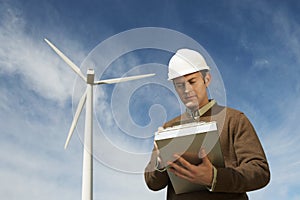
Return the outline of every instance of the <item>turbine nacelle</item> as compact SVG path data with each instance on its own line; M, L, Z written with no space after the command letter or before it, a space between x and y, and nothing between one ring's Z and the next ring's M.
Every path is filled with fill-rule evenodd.
M86 79L87 84L95 85L94 84L94 78L95 74L93 69L88 69L87 72L87 81Z

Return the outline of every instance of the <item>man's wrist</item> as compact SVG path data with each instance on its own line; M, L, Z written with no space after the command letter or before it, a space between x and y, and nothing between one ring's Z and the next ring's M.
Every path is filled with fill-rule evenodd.
M161 172L163 172L167 170L167 167L162 167L161 165L161 161L160 157L157 157L156 159L155 170Z
M217 180L217 169L213 166L212 165L213 169L212 167L212 174L213 172L212 176L213 174L211 186L206 188L211 192L213 192L215 188Z

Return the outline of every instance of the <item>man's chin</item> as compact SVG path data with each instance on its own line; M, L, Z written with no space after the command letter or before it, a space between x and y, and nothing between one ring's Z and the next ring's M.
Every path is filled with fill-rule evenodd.
M198 110L198 104L193 102L188 102L186 103L185 104L186 108L192 111Z

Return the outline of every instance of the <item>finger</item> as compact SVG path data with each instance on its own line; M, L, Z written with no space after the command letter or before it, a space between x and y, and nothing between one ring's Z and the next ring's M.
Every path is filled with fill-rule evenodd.
M160 132L164 130L164 128L163 127L159 127L158 130L158 132Z
M174 156L176 160L176 162L169 162L171 166L172 167L176 170L180 172L181 173L185 174L189 174L190 176L190 171L192 171L192 165L190 163L180 156L176 154Z
M191 173L185 168L177 164L172 162L168 162L168 166L169 166L168 170L173 173L177 176L188 180L191 180L190 176L191 177L192 177Z
M154 143L154 149L157 150L158 150L158 146L155 140Z
M193 177L191 173L187 170L181 166L176 164L177 163L169 163L169 169L168 167L169 172L171 172L177 176L186 180L192 182L193 178L190 177Z
M167 165L168 163L169 167L180 173L185 174L189 173L189 171L183 166L181 165L183 164L178 164L175 162L168 162Z
M185 168L189 170L193 169L192 168L192 164L182 157L176 154L174 155L175 159L177 159L178 162Z

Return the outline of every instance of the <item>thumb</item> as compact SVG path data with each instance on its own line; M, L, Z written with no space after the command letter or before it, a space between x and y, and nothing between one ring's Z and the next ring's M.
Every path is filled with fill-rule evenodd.
M205 164L210 163L210 160L209 160L206 152L204 148L201 148L199 153L199 157L202 159L202 163Z
M201 148L199 151L198 155L200 159L201 159L207 156L206 152L204 148Z
M158 156L160 152L158 146L156 142L154 140L154 151L156 152L157 156Z

